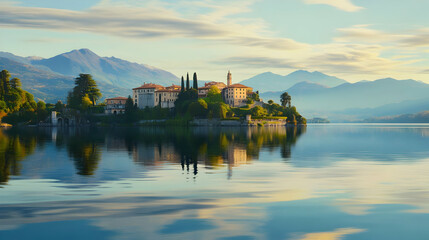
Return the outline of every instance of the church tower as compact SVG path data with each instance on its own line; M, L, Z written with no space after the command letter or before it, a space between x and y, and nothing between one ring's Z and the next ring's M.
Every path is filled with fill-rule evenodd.
M227 80L227 86L233 85L232 84L232 75L230 71L228 71Z

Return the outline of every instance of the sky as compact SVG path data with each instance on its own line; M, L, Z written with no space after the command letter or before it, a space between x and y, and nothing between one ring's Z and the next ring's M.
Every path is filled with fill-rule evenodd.
M233 73L233 81L237 82L268 71L284 75L297 70L318 71L353 82L391 77L398 79L415 79L429 83L429 1L425 0L220 0L144 0L60 0L0 0L0 50L22 56L38 56L47 58L76 49L87 48L102 56L113 56L134 62L151 65L171 72L179 77L187 72L197 72L201 80L225 81L228 69Z

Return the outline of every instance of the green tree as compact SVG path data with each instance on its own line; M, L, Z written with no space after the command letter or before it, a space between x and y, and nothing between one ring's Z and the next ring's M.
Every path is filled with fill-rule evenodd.
M275 102L273 100L269 100L268 103L269 104L271 105Z
M37 102L37 115L38 121L44 121L48 116L48 112L46 108L46 104L42 101L38 101L40 102Z
M197 74L198 73L194 72L193 79L193 88L197 90L198 90L198 85Z
M258 117L265 116L268 114L266 109L260 106L257 106L253 108L252 107L251 112L252 116Z
M284 107L288 106L290 109L291 105L291 96L286 92L282 94L280 98L281 103L283 107Z
M97 86L97 84L90 74L80 74L75 80L75 86L72 92L68 96L68 105L73 108L80 109L85 109L89 108L88 103L93 106L97 103L95 102L100 99L102 95L100 91Z
M10 75L8 71L6 70L2 70L0 74L0 100L5 100L6 96L9 92L10 88L10 83L9 78L10 80Z
M211 103L222 102L223 102L220 90L219 89L217 86L211 86L208 92L207 97L207 102Z
M189 77L189 73L187 73L186 87L186 91L190 89L190 82Z
M63 112L63 111L65 108L65 104L63 104L61 100L58 100L54 107L55 111L59 112Z
M182 75L181 80L181 92L183 93L185 90L184 78Z
M189 106L188 111L191 117L206 117L207 115L208 104L202 99L198 99L198 101L194 102L192 102Z
M10 82L11 87L14 89L20 88L22 86L21 82L19 78L13 78Z

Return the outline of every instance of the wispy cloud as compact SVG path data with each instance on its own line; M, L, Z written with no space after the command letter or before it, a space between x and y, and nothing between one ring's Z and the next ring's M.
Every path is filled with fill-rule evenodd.
M81 11L76 11L57 9L25 7L8 4L0 4L0 26L11 28L41 29L59 31L86 32L122 37L143 39L164 38L188 38L205 40L220 41L245 46L256 46L271 49L294 49L306 46L291 39L267 37L259 33L265 30L252 23L246 24L224 20L218 20L224 16L234 14L240 10L224 12L213 11L206 15L198 15L191 18L185 18L175 11L164 7L156 6L135 7L103 1L102 3L87 10Z
M230 57L213 62L219 64L225 64L239 66L245 66L255 68L268 68L291 69L295 69L304 67L293 61L285 59L268 57L258 56L238 56L234 57Z
M329 5L338 9L349 12L355 12L363 9L363 7L358 6L352 3L351 0L305 0L303 1L307 4L320 4Z

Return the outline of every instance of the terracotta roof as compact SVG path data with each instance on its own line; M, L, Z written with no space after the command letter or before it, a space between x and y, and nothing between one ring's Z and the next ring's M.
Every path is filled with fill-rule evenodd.
M158 90L154 91L156 92L179 92L182 90L172 89L160 89Z
M181 86L175 85L174 84L165 88L168 88L166 89L173 88L181 88Z
M111 98L105 100L126 100L129 98L123 97L114 97L116 98Z
M229 88L252 88L241 84L233 84L229 86L226 87Z
M163 86L151 83L147 83L149 84L145 84L137 88L132 89L134 90L139 89L164 89L164 87Z

